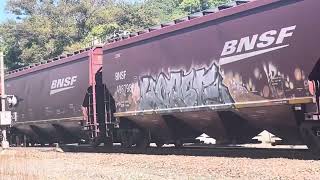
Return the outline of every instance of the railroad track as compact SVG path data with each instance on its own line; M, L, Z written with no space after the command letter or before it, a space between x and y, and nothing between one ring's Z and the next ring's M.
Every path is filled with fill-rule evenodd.
M185 146L180 148L170 147L164 147L160 148L154 147L150 147L145 149L129 148L124 148L120 146L107 147L101 146L96 147L85 145L64 145L59 147L65 152L102 153L115 153L136 154L159 155L174 155L197 156L203 156L226 157L239 157L256 159L275 158L299 159L304 160L315 160L319 159L311 154L308 149L302 148L266 148L246 147L238 146L234 147L226 146L213 147L199 146Z

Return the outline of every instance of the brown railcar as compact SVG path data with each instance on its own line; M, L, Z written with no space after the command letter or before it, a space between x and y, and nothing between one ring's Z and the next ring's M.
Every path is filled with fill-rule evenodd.
M20 143L22 137L26 136L28 142L45 144L46 143L65 142L63 143L74 142L78 142L81 138L81 132L82 126L85 122L83 114L83 104L84 98L87 92L87 88L94 83L94 74L91 72L96 72L101 66L101 48L95 48L78 51L71 55L63 56L41 63L35 64L31 67L25 68L11 72L5 77L5 85L7 93L17 96L19 103L17 107L10 109L17 112L17 121L13 122L11 133L16 134L13 138L20 137Z
M174 22L173 25L163 25L106 45L103 50L103 74L104 82L115 101L116 109L115 115L119 121L130 121L137 127L148 132L159 142L170 140L180 140L186 138L193 138L203 132L223 143L247 143L259 132L265 129L281 138L287 143L296 144L301 143L299 128L304 119L305 113L312 112L315 108L309 89L308 76L320 57L317 37L320 31L319 14L320 1L308 0L258 0L227 9L221 7L219 11L209 11ZM314 132L319 134L319 129Z
M108 41L104 46L56 61L13 73L7 76L6 85L8 93L17 95L21 100L17 109L18 121L14 123L13 128L39 141L45 136L44 142L55 141L75 142L81 139L81 127L87 128L97 143L121 142L126 147L136 146L143 147L154 141L159 147L165 143L173 143L177 146L181 146L183 142L188 142L204 132L223 144L250 142L253 137L265 129L283 139L283 143L292 144L299 144L303 143L316 152L320 152L320 123L313 97L314 92L317 100L320 94L319 87L319 63L320 53L318 46L318 38L320 30L319 13L320 1L312 0L257 0L250 2L240 1L196 14L135 33ZM86 127L79 124L83 118L81 112L84 96L89 110ZM74 75L79 79L79 86L70 89L71 82L75 82ZM57 86L64 90L56 90Z

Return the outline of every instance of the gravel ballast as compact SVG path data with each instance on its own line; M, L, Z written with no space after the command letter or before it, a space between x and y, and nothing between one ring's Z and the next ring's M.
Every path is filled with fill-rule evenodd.
M224 179L306 179L320 179L320 160L304 160L280 158L261 158L255 159L251 158L217 157L212 156L204 157L199 156L167 155L149 155L127 154L67 153L55 152L52 150L43 151L38 149L15 148L15 149L0 151L0 179L74 179L78 180L83 179Z

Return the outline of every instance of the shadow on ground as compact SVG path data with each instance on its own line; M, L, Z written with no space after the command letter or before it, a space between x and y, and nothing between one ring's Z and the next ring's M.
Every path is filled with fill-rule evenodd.
M87 146L83 146L65 145L60 147L64 152L85 153L116 153L135 154L158 155L172 155L195 156L203 156L224 157L245 158L258 159L281 158L301 160L319 160L320 158L313 155L306 149L287 149L283 148L279 149L273 148L259 148L237 147L217 147L213 148L197 147L191 147L176 149L178 148L170 147L160 148L152 147L145 149L126 148L116 147L109 148L101 146L97 147Z

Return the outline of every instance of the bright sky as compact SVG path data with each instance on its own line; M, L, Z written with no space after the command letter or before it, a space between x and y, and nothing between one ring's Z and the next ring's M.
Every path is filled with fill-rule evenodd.
M6 3L7 0L0 0L0 23L6 20L8 16L5 11L5 7Z

